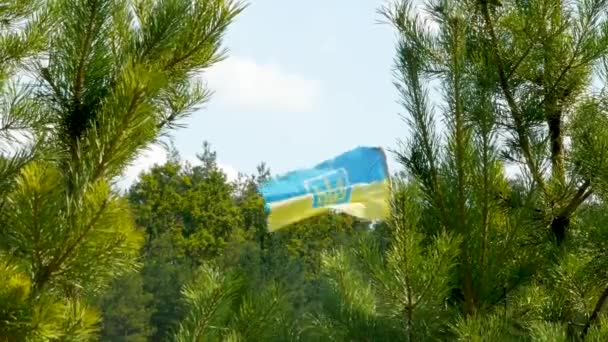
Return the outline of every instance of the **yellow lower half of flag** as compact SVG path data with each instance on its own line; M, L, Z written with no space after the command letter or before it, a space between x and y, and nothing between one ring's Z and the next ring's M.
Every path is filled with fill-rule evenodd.
M280 202L272 205L268 219L268 229L272 232L298 221L332 210L336 210L362 219L371 220L377 220L386 218L389 214L390 210L388 202L389 198L389 188L388 181L384 181L367 184L355 185L352 189L350 201L347 203L321 208L314 208L312 195L305 196Z

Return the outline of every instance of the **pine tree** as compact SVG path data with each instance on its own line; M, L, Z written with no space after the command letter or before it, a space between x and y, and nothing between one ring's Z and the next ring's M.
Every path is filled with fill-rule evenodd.
M369 340L388 341L398 340L413 341L443 339L450 336L448 324L454 313L453 308L446 304L451 292L452 274L459 251L459 240L455 234L443 233L426 242L421 227L422 201L420 192L415 186L396 181L393 186L391 218L387 223L391 230L391 244L387 249L382 248L380 239L372 233L360 236L357 242L350 248L340 248L332 252L324 252L322 266L324 278L322 311L312 314L304 335L311 340L352 341L365 341Z
M411 134L397 155L409 178L424 192L421 231L429 240L446 232L459 236L461 244L451 301L457 303L464 318L454 325L456 335L468 340L510 339L576 338L583 337L601 322L602 308L608 296L606 272L598 272L603 253L592 236L603 235L605 225L593 224L580 214L591 204L604 208L606 139L605 80L608 51L608 22L605 15L608 3L602 0L565 2L558 0L531 1L433 0L416 9L412 1L404 0L386 6L380 12L398 31L395 81ZM514 175L505 171L518 166L520 172ZM429 95L435 84L439 92L438 96Z
M112 183L141 150L168 133L208 98L209 92L194 76L224 57L221 41L226 28L244 8L243 3L227 0L169 0L165 1L129 0L78 0L32 1L11 1L0 8L2 25L17 24L22 30L4 30L1 45L3 80L18 71L26 74L31 84L3 92L3 122L7 128L20 128L20 121L30 131L36 146L42 146L44 150L30 148L15 157L3 157L2 164L4 194L0 213L2 264L9 277L0 279L0 294L11 301L0 301L0 335L11 340L87 340L95 337L99 315L87 306L84 299L93 296L113 278L137 268L142 236L136 230L127 202L113 190Z
M225 270L221 274L217 268L206 265L200 269L199 274L192 283L184 287L183 294L188 306L188 312L175 334L174 341L184 342L199 341L287 341L289 336L283 334L287 329L281 329L285 324L283 318L287 302L284 293L279 287L269 286L260 292L247 291L246 276L235 271Z

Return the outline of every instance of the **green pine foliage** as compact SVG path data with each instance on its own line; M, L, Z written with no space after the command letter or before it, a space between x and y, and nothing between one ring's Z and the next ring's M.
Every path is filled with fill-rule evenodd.
M608 245L607 188L608 128L606 93L608 45L608 3L604 0L524 0L503 1L469 0L389 1L378 12L397 32L394 81L409 131L395 155L403 169L391 178L391 217L373 224L335 213L316 216L273 233L267 233L265 204L257 188L272 176L265 163L255 173L230 182L217 164L217 154L204 142L197 165L187 164L174 151L168 162L143 173L125 195L116 190L115 181L143 149L166 138L212 94L197 75L226 56L221 37L246 5L234 0L19 0L0 3L0 290L0 341L608 341Z
M412 133L397 156L407 170L409 181L419 186L424 194L421 230L427 240L448 233L459 237L461 243L450 303L455 303L462 316L451 321L456 336L466 340L568 340L584 338L599 321L606 296L606 273L600 270L602 252L593 246L602 241L590 237L601 233L603 228L588 221L585 213L596 205L603 206L603 113L600 108L605 92L594 87L595 81L603 78L608 34L604 1L522 1L500 2L472 1L431 1L416 9L411 1L397 1L382 8L381 13L398 31L396 83ZM441 98L431 98L429 91L436 84ZM519 174L507 174L505 166L519 167Z
M3 150L0 166L2 174L0 224L0 255L10 277L0 279L0 293L22 293L12 303L0 302L3 319L1 335L3 339L42 341L96 339L100 316L84 300L96 295L115 277L136 270L139 266L139 250L145 239L137 230L128 202L113 189L112 182L144 148L167 133L208 98L208 91L192 76L225 57L221 42L225 29L243 9L243 4L231 1L202 1L58 0L54 1L10 1L0 6L2 29L0 37L2 135L3 143L20 142L18 151ZM17 76L27 78L27 82L17 82Z
M455 312L448 302L451 293L453 274L459 252L459 240L446 232L426 242L420 230L421 195L417 188L396 183L393 198L393 216L389 223L392 233L391 246L382 252L377 236L364 236L352 247L325 254L323 260L326 293L322 311L314 315L308 331L323 340L405 340L411 341L445 337L449 330L447 324Z
M281 325L287 302L284 294L277 286L268 286L261 292L248 291L244 281L244 276L235 272L226 272L220 273L217 269L207 266L203 266L198 277L191 284L184 287L183 294L188 306L189 311L174 337L174 341L263 341L282 340L286 337L279 335L285 330L275 328Z

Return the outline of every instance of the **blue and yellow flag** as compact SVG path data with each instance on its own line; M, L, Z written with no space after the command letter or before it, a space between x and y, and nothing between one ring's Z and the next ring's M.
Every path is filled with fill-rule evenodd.
M389 180L386 157L382 148L372 147L359 147L309 169L297 170L272 180L263 185L260 190L265 200L266 208L269 212L268 221L268 230L274 231L303 219L317 215L330 210L334 210L367 220L384 219L388 214Z

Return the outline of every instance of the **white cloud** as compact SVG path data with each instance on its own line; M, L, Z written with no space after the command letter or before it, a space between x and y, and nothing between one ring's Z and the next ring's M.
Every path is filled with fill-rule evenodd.
M218 160L217 165L222 171L226 176L228 181L230 182L236 180L238 177L238 170L230 165L223 163L219 161ZM187 162L193 166L200 165L201 163L197 157L193 155L189 155L185 157L182 157L186 163Z
M239 109L255 109L268 111L303 112L314 110L320 91L320 82L282 69L278 64L261 64L249 58L235 57L230 57L214 66L208 71L205 77L210 87L215 93L212 101L216 101L224 106Z
M125 171L122 176L118 181L119 188L126 189L130 187L137 179L140 174L141 173L148 170L156 164L164 164L167 160L167 152L162 146L156 145L152 145L141 154Z
M131 166L127 168L123 174L118 180L117 185L119 189L126 190L136 181L141 173L149 170L155 165L163 165L167 160L167 152L161 145L152 145L146 150L133 162ZM218 162L218 166L226 175L228 182L233 181L237 179L239 174L238 170L230 165ZM190 155L182 158L183 160L188 162L192 165L200 165L200 161L194 155Z
M219 168L223 171L226 176L228 181L231 182L237 180L239 174L238 170L231 166L226 164L218 163Z

